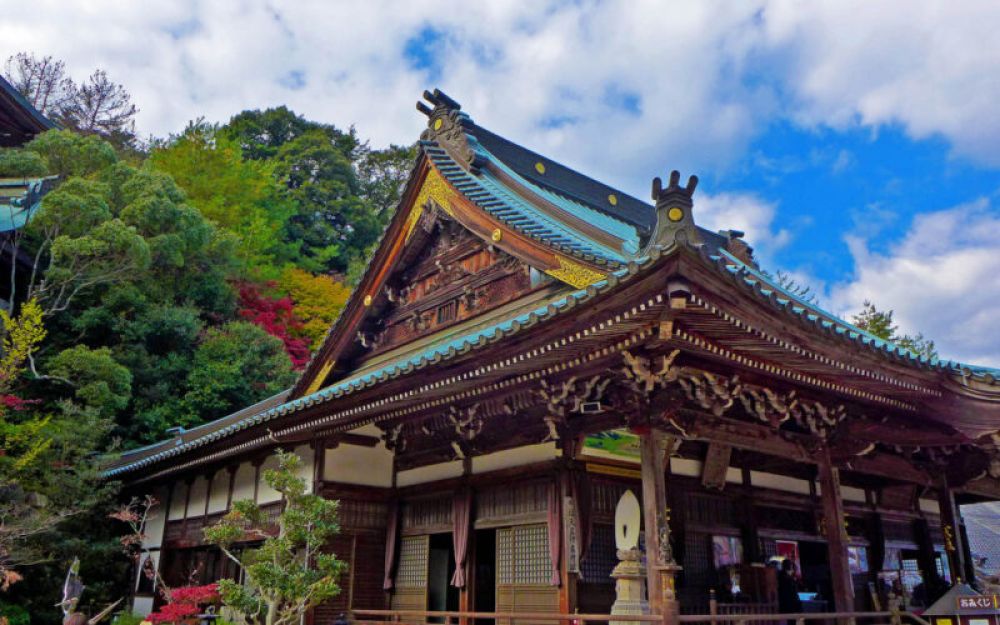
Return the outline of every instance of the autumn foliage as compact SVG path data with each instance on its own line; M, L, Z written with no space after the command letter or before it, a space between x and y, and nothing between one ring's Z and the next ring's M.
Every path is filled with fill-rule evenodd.
M149 614L147 618L151 623L161 623L173 625L186 625L198 622L198 616L202 611L202 606L217 602L220 598L217 584L207 584L209 585L180 587L171 590L169 594L169 601L156 612Z
M244 319L262 328L269 334L281 340L295 368L301 368L308 362L310 353L308 340L301 337L304 323L296 316L291 297L272 297L262 293L259 284L244 283L239 286L239 316ZM265 286L274 288L274 283Z

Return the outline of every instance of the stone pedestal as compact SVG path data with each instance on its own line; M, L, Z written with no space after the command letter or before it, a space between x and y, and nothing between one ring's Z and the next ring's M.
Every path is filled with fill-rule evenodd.
M641 553L638 549L634 548L629 550L620 550L616 553L620 561L611 574L616 581L616 600L611 609L611 614L616 616L641 615L650 615L650 610L646 592L646 574L645 567L641 560ZM642 625L639 621L617 620L612 620L609 625Z

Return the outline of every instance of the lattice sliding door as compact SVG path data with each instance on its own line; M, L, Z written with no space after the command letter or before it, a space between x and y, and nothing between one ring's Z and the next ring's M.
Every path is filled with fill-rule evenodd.
M427 593L429 550L430 535L418 535L403 537L401 541L394 588L392 595L391 607L395 610L411 610L422 611L426 609L427 603Z
M551 565L548 543L547 527L544 523L501 528L497 529L497 601L496 608L498 612L559 612L559 587L550 585Z

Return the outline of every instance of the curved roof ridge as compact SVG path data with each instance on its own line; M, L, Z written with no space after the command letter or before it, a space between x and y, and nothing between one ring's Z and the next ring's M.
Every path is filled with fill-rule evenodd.
M618 217L612 215L561 192L540 185L524 177L483 146L475 140L476 149L513 179L520 184L543 199L548 201L580 218L590 220L598 227L603 229L628 244L628 249L614 250L618 252L633 256L638 253L640 246L640 234L637 227ZM575 230L571 225L563 224L567 227ZM580 210L584 215L575 214ZM584 238L586 234L580 233Z
M751 275L758 285L753 290L765 298L779 292L781 296L775 298L777 303L787 310L792 303L791 312L812 322L824 325L853 341L868 345L889 355L904 359L910 363L966 375L971 374L1000 384L1000 369L966 364L955 360L926 357L896 343L879 337L800 297L781 286L769 275L748 265L726 250L719 248L718 254L725 264L735 266L740 272ZM763 293L765 289L771 293Z

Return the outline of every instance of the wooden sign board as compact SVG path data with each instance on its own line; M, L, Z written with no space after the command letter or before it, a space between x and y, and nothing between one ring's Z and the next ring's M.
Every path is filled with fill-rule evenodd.
M998 602L998 595L981 595L979 596L961 596L956 598L957 604L957 608L960 612L964 610L973 610L996 609L1000 606L1000 602Z

